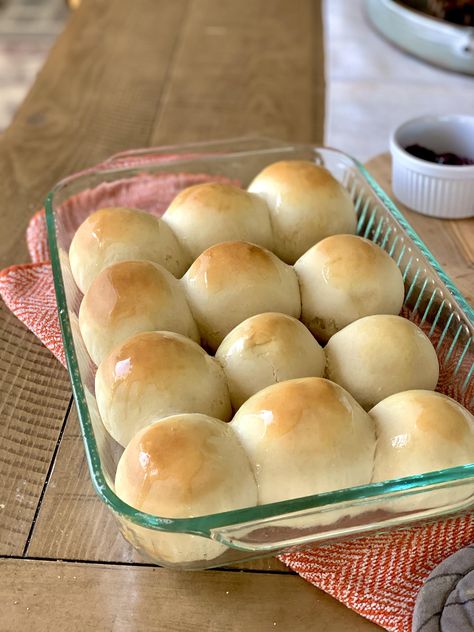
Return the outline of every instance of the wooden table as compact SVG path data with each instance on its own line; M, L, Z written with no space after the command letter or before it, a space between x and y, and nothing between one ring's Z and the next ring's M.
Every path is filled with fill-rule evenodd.
M316 0L142 0L86 1L72 17L9 129L0 138L1 235L0 266L27 261L24 233L29 217L55 181L71 172L93 164L122 149L254 133L299 141L322 141L323 93L316 73L322 62L320 14ZM269 630L357 632L380 629L306 583L272 558L217 571L178 573L144 564L122 539L108 513L92 491L66 370L1 304L0 320L0 553L1 557L0 624L1 631L100 630ZM416 227L464 292L472 299L472 253L474 230L472 222L440 222L409 214ZM385 155L371 164L375 173L388 188L389 163Z

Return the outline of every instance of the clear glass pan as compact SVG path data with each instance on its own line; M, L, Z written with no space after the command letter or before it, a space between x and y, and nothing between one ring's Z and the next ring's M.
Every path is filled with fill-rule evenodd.
M135 151L121 154L96 167L58 182L46 199L48 233L60 321L68 366L77 407L92 481L99 496L116 516L123 534L145 557L159 564L181 568L206 568L320 542L391 528L470 509L474 504L474 464L467 465L400 479L218 514L182 519L152 516L138 511L121 501L114 491L115 471L121 449L106 432L100 420L94 396L94 368L87 355L77 326L77 317L81 296L70 274L67 253L74 231L84 218L70 212L71 201L99 190L112 190L116 184L132 186L138 181L148 200L158 179L170 173L183 175L183 183L194 177L217 176L238 180L244 188L263 167L280 159L306 159L325 165L352 194L358 214L358 233L376 242L390 254L402 271L407 289L403 314L417 323L433 341L439 357L443 384L451 395L465 404L472 387L474 364L473 344L474 312L402 215L359 162L334 149L262 139L239 139L220 142ZM195 554L180 560L163 554L162 540L168 538L172 543L195 542Z

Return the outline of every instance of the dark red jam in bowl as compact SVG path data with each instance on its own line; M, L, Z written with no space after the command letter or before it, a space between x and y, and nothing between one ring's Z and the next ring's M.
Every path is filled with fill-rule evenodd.
M474 159L459 156L451 152L441 153L437 153L425 147L418 144L413 144L404 148L409 154L426 161L443 165L457 166L474 165Z

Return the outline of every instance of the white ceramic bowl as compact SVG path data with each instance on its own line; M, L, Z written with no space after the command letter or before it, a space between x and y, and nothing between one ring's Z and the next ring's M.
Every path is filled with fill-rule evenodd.
M445 116L425 116L411 120L403 124L392 133L390 140L390 149L392 156L392 185L393 191L398 200L411 209L427 215L442 218L464 218L474 216L474 165L453 166L434 163L423 160L408 153L404 148L413 144L418 144L439 153L451 152L457 155L474 159L474 116L454 115Z

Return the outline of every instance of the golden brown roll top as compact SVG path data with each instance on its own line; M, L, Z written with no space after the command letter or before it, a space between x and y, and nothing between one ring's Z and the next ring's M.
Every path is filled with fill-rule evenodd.
M257 393L242 405L230 424L238 436L250 459L258 485L260 503L274 502L369 483L372 470L375 445L375 436L373 422L368 415L343 388L323 378L309 377L275 384Z
M133 507L156 516L172 518L186 518L233 510L256 505L257 501L256 483L246 454L228 424L201 414L188 414L168 417L148 426L137 434L127 446L118 464L115 483L117 496ZM224 551L225 547L217 542L190 535L154 532L149 531L145 536L149 541L149 548L165 560L176 563L202 559L212 559Z
M425 390L411 390L392 395L376 405L368 414L374 419L378 438L373 475L373 483L474 463L474 417L459 403L442 394ZM398 499L387 500L384 504L384 508L394 511L404 511L455 506L458 502L463 502L474 493L472 482L467 481L467 484L431 492L421 493Z
M307 251L294 265L299 280L302 299L302 320L319 340L325 342L335 333L357 319L374 314L399 314L404 300L404 284L401 272L393 259L377 245L366 239L353 235L334 235L321 241Z
M364 408L369 409L388 396L398 392L415 389L435 390L439 374L439 364L435 350L426 335L412 322L402 317L390 315L373 315L359 319L332 336L325 348L327 363L326 377L346 388Z
M227 421L231 418L231 407L228 389L224 373L217 361L211 357L195 342L177 333L158 331L137 334L113 350L99 366L96 376L95 386L97 401L104 425L115 440L125 446L138 431L153 421L179 413L201 413Z
M329 171L308 161L291 160L273 163L261 171L254 179L248 188L250 192L255 193L267 202L271 215L275 246L274 251L283 261L292 264L311 247L324 238L334 234L345 233L356 233L356 216L350 195Z
M204 341L212 350L216 350L223 339L233 328L247 318L256 314L270 311L281 312L298 318L301 310L298 282L293 268L284 263L268 250L247 242L236 241L218 244L209 248L198 257L182 279L189 304Z
M102 270L92 283L81 304L79 314L79 323L82 336L87 349L93 361L97 364L116 346L134 334L144 331L165 330L183 334L195 341L199 341L199 335L183 291L178 281L163 267L148 261L122 261Z
M114 263L125 260L148 260L161 265L177 277L182 277L192 260L185 254L173 232L165 222L147 212L130 208L114 207L100 209L91 214L78 228L71 243L69 253L72 272L77 285L84 294L88 290L93 280L101 270Z
M238 325L226 336L216 352L216 358L223 368L228 382L233 408L237 409L253 394L274 383L300 377L315 376L322 376L325 369L325 356L323 350L305 326L295 318L281 313L269 312L250 317Z
M172 202L162 218L173 230L192 259L196 259L204 250L217 243L235 240L246 240L270 249L274 246L269 211L265 202L257 196L230 184L216 183L205 183L192 186L179 193Z
M374 471L374 482L433 471L474 462L474 418L461 404L446 396L435 392L423 390L411 390L392 395L376 405L369 413L376 423L378 440Z

